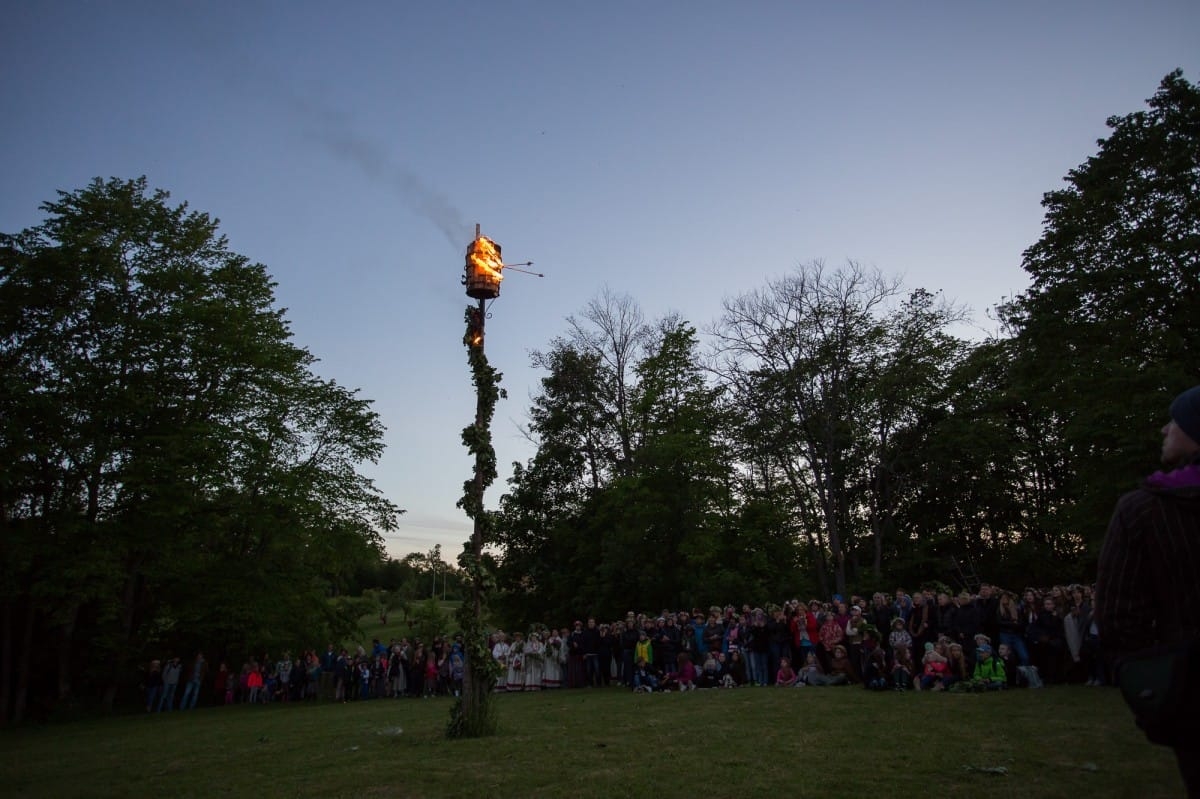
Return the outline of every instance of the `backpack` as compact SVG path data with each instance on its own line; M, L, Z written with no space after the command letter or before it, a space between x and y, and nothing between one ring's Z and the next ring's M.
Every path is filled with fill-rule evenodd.
M1188 726L1194 727L1196 715L1200 707L1200 639L1193 639L1180 643L1150 648L1132 653L1118 660L1116 667L1117 682L1126 703L1134 713L1136 722L1151 742L1172 746Z

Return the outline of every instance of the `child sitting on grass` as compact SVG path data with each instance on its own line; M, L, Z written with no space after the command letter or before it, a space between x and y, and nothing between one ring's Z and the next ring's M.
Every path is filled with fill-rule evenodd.
M689 655L685 652L680 652L677 657L677 662L676 681L681 692L693 690L697 689L697 671Z
M797 683L798 675L792 667L789 657L784 656L780 658L780 667L777 673L775 683L776 687L792 687Z
M654 688L658 687L658 679L653 673L644 657L637 659L633 677L634 692L653 692Z
M888 689L890 682L890 677L885 650L880 646L874 646L868 650L864 647L863 660L863 672L862 677L864 687L870 690L882 691Z
M928 642L924 645L926 650L923 660L923 672L919 685L919 690L934 690L939 691L945 689L945 679L949 671L947 658L936 651L932 643Z
M796 686L806 685L817 686L843 685L847 683L847 677L843 674L826 675L822 669L815 653L810 651L806 656L805 663L800 672Z
M706 656L702 667L697 675L697 683L700 688L711 688L720 686L725 675L724 660L725 654L709 652Z
M977 649L976 665L973 674L974 681L982 684L987 690L999 690L1005 688L1007 683L1007 676L1003 662L998 658L993 657L990 645L982 644Z

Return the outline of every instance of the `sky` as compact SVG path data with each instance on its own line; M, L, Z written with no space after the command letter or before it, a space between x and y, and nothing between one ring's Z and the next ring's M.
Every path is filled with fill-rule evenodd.
M462 266L476 224L501 245L507 262L531 261L544 278L508 273L487 323L487 354L509 395L498 407L492 429L501 473L485 500L496 508L512 464L534 454L521 428L541 377L529 355L567 332L567 320L605 289L632 297L650 320L676 311L701 330L720 317L722 300L756 289L811 260L837 266L851 259L968 307L974 322L963 334L980 337L997 332L987 310L1029 287L1020 256L1042 234L1042 196L1096 151L1108 117L1139 111L1171 69L1200 80L1200 4L1192 0L974 3L954 2L508 2L237 2L8 0L0 33L0 230L11 234L45 219L39 205L98 177L137 178L218 219L231 249L267 266L298 343L320 359L315 371L371 398L387 429L384 457L362 469L405 513L384 542L395 558L439 544L452 562L472 525L455 504L474 468L459 433L474 417L475 400L464 348Z

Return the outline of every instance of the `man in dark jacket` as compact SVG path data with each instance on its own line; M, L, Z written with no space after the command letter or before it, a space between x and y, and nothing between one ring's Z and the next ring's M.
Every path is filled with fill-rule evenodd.
M627 617L625 628L620 636L620 642L622 661L621 680L626 687L633 687L632 678L635 666L635 651L639 638L635 617L631 612Z
M1095 614L1102 646L1117 657L1158 644L1176 644L1195 640L1200 633L1200 562L1200 385L1178 395L1169 407L1170 421L1163 429L1162 462L1170 470L1157 472L1145 480L1141 487L1120 497L1111 520L1098 565ZM1200 736L1193 721L1196 708L1187 707L1184 724L1151 728L1138 720L1152 740L1173 746L1189 796L1200 796ZM1191 700L1197 701L1194 685Z
M588 617L587 626L582 632L582 647L587 686L598 687L602 684L599 653L601 642L601 636L594 617Z
M1031 657L1041 676L1048 683L1058 683L1062 681L1063 661L1067 648L1063 619L1058 614L1053 597L1048 594L1042 599L1042 608L1037 611L1026 629L1026 637Z
M982 583L976 603L979 607L981 623L980 631L992 641L999 642L999 594L990 583Z
M674 670L681 641L681 633L675 622L674 614L669 614L664 617L659 617L658 621L662 622L656 630L654 643L655 663L662 664L669 670Z

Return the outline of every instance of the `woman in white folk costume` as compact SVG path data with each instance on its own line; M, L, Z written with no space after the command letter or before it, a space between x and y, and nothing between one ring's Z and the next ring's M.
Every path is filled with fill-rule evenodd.
M561 638L555 630L551 629L548 634L547 640L545 644L545 653L543 661L543 671L542 684L543 688L557 688L561 686L562 670L560 660L563 654L563 643Z
M509 660L510 646L507 641L506 633L498 630L495 634L495 642L492 648L492 656L497 662L500 667L494 690L498 692L506 691L507 686L507 676L509 668Z
M513 640L509 647L507 681L506 688L508 692L519 692L524 690L525 644L523 633L517 631L513 636Z
M538 632L534 631L530 633L530 638L525 647L524 660L524 691L541 691L544 675L545 647Z

